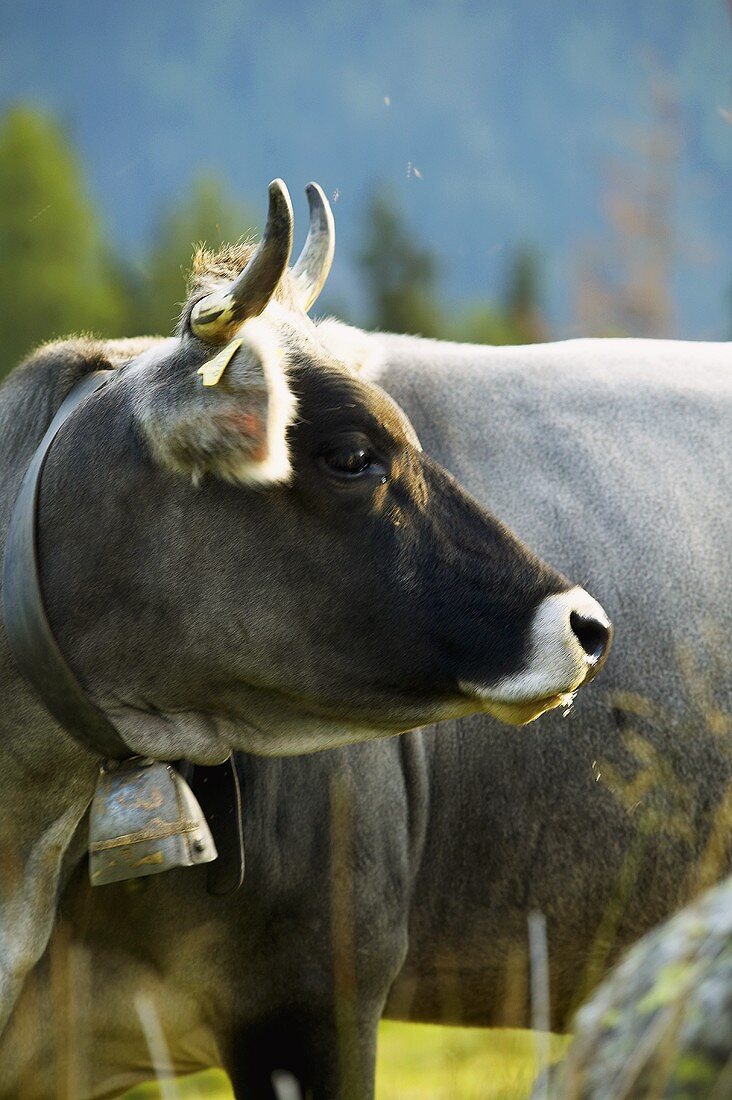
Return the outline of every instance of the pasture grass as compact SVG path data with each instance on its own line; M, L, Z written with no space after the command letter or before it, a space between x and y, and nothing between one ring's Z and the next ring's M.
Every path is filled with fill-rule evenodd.
M527 1100L537 1071L533 1034L529 1031L505 1029L486 1030L407 1024L384 1020L380 1029L377 1072L376 1100ZM183 1100L233 1100L233 1093L225 1074L219 1070L209 1070L176 1081L164 1092L156 1082L150 1082L126 1092L121 1100L167 1100L168 1096ZM569 1043L569 1036L551 1035L550 1056L553 1062L562 1057Z
M380 1030L377 1076L377 1100L524 1100L529 1096L537 1070L533 1032L509 1029L468 1029L427 1025L414 1025L384 1021ZM564 1055L570 1040L568 1036L551 1035L550 1040L550 1057L554 1062Z

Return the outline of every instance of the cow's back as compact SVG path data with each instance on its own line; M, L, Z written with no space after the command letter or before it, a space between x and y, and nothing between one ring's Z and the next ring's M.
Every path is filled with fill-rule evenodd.
M398 400L412 419L425 448L542 556L596 593L616 623L616 638L609 662L596 684L580 692L572 715L548 715L525 730L508 729L479 716L426 733L432 775L429 826L413 917L410 956L392 997L393 1013L481 1022L510 1022L523 1018L528 914L535 908L547 914L557 1026L582 987L593 982L619 947L662 918L721 869L730 832L722 799L729 787L732 758L732 666L727 649L732 632L732 346L628 340L586 340L521 348L476 348L385 336L369 374Z

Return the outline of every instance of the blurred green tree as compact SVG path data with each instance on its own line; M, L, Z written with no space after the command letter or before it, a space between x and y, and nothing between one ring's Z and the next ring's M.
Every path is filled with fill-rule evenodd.
M547 338L546 327L541 315L540 306L540 267L537 253L532 249L525 247L518 247L512 256L509 268L504 295L504 310L510 325L515 333L515 343L529 343L538 342Z
M438 303L436 283L437 263L429 249L415 242L415 236L406 225L391 193L383 189L373 196L367 209L364 243L357 259L363 275L371 311L369 321L370 326L384 331L418 334L424 336L440 336L444 326Z
M113 263L83 181L80 165L59 125L43 112L27 106L14 106L0 121L0 329L3 335L0 351L0 375L5 373L38 343L76 329L118 334L124 325L124 300L113 272Z
M469 305L457 311L457 315L450 327L450 338L463 342L494 345L511 345L537 342L547 338L547 329L541 315L539 304L539 263L535 252L526 248L518 248L511 256L503 290L499 304L488 301Z
M479 302L457 307L446 337L459 342L493 345L509 345L523 342L517 330L501 308L490 302Z
M458 303L445 313L440 307L440 295L437 283L437 262L429 249L419 242L406 224L390 192L383 190L374 195L367 210L364 246L357 258L365 284L371 309L370 326L385 331L408 333L472 343L501 345L534 342L547 337L539 306L539 267L536 253L521 247L511 257L503 292L498 303L489 299L470 304Z
M224 244L236 242L244 235L256 233L255 222L249 210L233 201L226 193L220 181L212 176L202 176L194 182L190 192L178 205L161 217L153 235L152 247L145 261L134 268L132 274L134 279L132 315L129 322L130 331L135 334L168 334L174 328L180 307L185 297L187 275L195 249L200 243L214 249Z

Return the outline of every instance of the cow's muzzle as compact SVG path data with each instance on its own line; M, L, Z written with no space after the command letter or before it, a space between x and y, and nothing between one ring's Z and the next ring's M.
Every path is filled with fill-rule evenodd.
M531 623L528 653L521 669L488 685L464 683L460 685L464 692L480 699L483 708L501 720L513 724L524 724L533 720L546 711L561 706L568 707L578 689L595 677L606 660L613 639L613 627L602 606L583 589L577 587L546 597L537 608Z

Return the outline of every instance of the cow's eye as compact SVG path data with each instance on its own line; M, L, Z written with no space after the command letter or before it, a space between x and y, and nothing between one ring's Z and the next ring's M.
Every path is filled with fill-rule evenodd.
M323 455L323 459L330 470L338 475L348 477L358 476L366 471L371 463L371 458L366 449L343 446L327 452Z
M361 445L350 443L331 447L322 453L321 460L331 474L344 479L352 479L371 473L383 473L383 467L375 458L368 449Z

